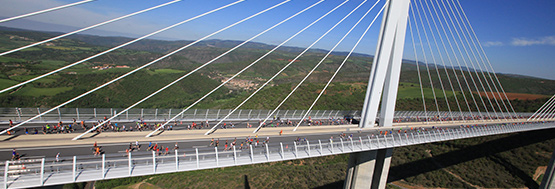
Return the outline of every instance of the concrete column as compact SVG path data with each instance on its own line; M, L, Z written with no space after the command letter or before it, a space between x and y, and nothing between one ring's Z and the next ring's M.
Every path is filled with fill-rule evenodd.
M344 188L349 189L376 188L385 188L387 181L387 177L389 170L391 159L392 152L392 148L387 148L389 149L384 149L351 153L349 158L348 167Z
M375 55L373 61L364 103L363 106L359 127L365 128L374 127L378 111L380 100L382 104L379 125L382 126L391 126L394 112L399 80L401 64L403 52L410 0L390 0L385 9L384 8L383 19Z
M389 148L385 149L382 149L378 150L376 160L376 162L372 184L371 188L377 188L381 189L385 188L387 183L387 179L391 162L391 158L393 150L393 148Z
M349 159L347 173L344 188L347 189L370 188L375 167L376 162L377 150L371 151L366 151L354 153L351 153Z
M544 175L540 186L541 189L555 189L555 151L552 155L551 159Z

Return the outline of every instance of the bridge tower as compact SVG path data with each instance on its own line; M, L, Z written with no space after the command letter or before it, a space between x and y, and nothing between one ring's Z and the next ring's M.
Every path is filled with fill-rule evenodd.
M381 99L381 111L379 119L379 126L391 126L393 120L400 75L402 58L404 47L410 0L389 0L383 15L383 19L376 50L369 79L366 95L359 125L362 128L374 127L377 115L378 108Z
M375 55L373 62L363 109L359 126L361 128L365 128L374 127L376 120L378 108L381 99L381 111L379 119L379 126L392 126L402 61L410 0L389 0L384 11L383 18ZM354 153L350 155L344 188L385 188L391 160L392 152L392 148L378 150Z

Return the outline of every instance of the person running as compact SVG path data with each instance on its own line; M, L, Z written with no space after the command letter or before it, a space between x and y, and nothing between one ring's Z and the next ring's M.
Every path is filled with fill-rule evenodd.
M150 141L148 145L147 151L151 150L152 148L152 142Z
M18 160L19 158L19 156L15 148L12 150L12 160Z
M174 150L175 150L179 149L178 144L176 141L174 148Z
M141 150L140 149L139 141L137 139L135 143L135 148L137 148L137 150Z
M211 141L210 146L213 146L214 144L214 138L212 138Z
M56 158L56 162L59 162L60 160L60 153L57 153Z

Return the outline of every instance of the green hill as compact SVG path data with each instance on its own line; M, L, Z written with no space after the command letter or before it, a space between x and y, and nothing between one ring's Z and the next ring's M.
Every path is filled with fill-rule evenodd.
M183 41L145 40L93 59L22 87L0 95L0 107L52 107L123 74L128 71L153 60L191 41ZM186 49L151 66L69 105L67 107L126 107L184 74L219 55L240 42L236 41L209 40ZM0 87L5 88L106 50L131 39L123 37L103 37L87 35L75 35L68 38L58 40L0 57ZM185 107L270 50L273 46L260 43L248 43L244 46L225 56L139 106L145 108L180 108ZM207 108L232 108L248 96L258 86L266 81L298 54L302 49L294 47L283 47L262 60L239 76L235 81L219 90L196 107ZM355 54L347 62L314 109L360 109L364 96L371 67L372 56L359 54ZM313 49L300 58L242 108L271 108L275 107L325 54L323 50ZM304 109L310 105L344 58L345 52L334 52L313 74L282 108ZM401 83L399 94L399 110L421 110L421 95L415 62L407 61L402 66ZM506 92L549 95L555 93L555 81L543 79L500 74L499 78ZM55 33L0 28L0 51L5 51L52 37ZM519 109L531 111L546 100L531 101L516 102L522 105ZM437 73L431 69L434 90L439 99L443 97ZM422 83L426 99L432 98L432 88L427 78L423 77ZM460 86L454 85L455 94L447 87L445 95L453 100L460 97ZM439 77L442 78L444 86L450 86L444 70L440 69ZM448 69L449 77L462 74L459 70ZM427 71L420 67L421 74L427 76ZM439 104L441 109L446 109L446 103ZM462 89L468 93L468 88L463 84ZM465 75L471 74L464 70Z

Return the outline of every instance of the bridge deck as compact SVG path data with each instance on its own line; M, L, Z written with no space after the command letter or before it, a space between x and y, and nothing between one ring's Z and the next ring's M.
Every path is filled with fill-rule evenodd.
M434 129L414 131L407 133L396 133L385 135L374 135L370 136L328 140L314 140L296 143L291 142L275 143L268 145L252 146L248 149L222 150L211 147L193 150L180 149L167 155L159 155L152 152L133 152L131 157L120 154L107 154L102 156L88 157L80 157L75 160L64 158L59 161L50 159L30 162L25 163L26 169L19 169L18 165L23 165L22 161L8 162L10 166L6 170L4 186L11 188L32 187L44 185L54 185L66 183L106 179L184 171L252 164L297 159L380 149L465 138L535 130L555 128L554 123L544 123L513 124L470 127L458 127L450 129ZM324 126L303 128L306 131L325 130L355 128L355 125L349 126ZM272 128L267 131L276 131L282 128ZM237 133L245 133L237 129ZM21 173L13 171L26 171Z
M48 141L48 146L81 145L91 145L96 141L100 144L120 143L133 142L137 140L141 142L154 141L197 140L209 140L212 138L243 138L256 135L252 133L255 128L236 128L232 129L221 129L210 135L203 135L207 130L179 130L165 131L158 136L154 136L149 138L144 138L150 131L118 132L104 132L97 135L90 134L79 140L74 141L70 140L81 133L59 134L54 134L22 135L14 136L4 135L0 136L0 140L3 141L0 145L0 149L4 149L30 147L41 147L46 146L44 141ZM261 129L258 135L260 137L277 136L282 129L284 135L306 136L308 135L330 133L338 133L350 130L360 130L356 125L329 125L325 126L309 126L300 127L297 131L293 132L293 127L268 127ZM446 122L429 122L429 124L417 122L394 123L393 127L376 127L363 130L389 130L393 128L414 127L444 127L465 125L474 124L492 124L505 123L526 122L526 119L517 119L513 120L491 120L475 122L452 121Z

